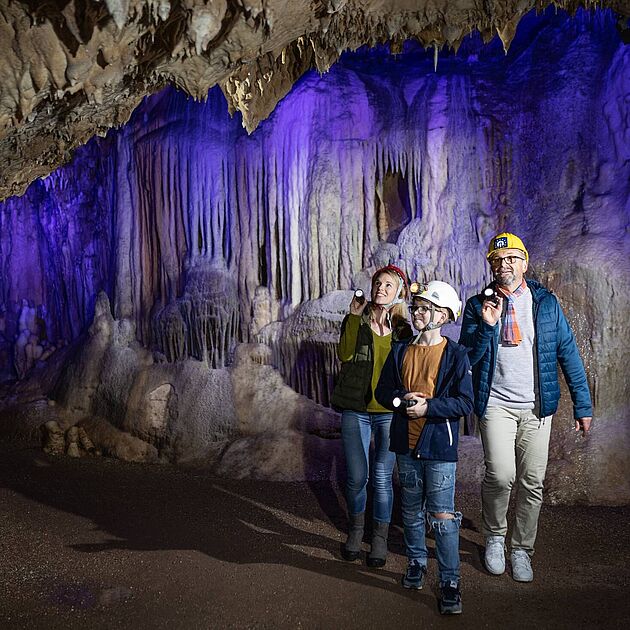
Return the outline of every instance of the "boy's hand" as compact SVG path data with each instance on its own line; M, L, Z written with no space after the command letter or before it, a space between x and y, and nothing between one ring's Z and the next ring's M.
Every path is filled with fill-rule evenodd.
M404 398L408 400L415 400L416 404L406 409L406 412L409 418L416 419L427 416L426 415L428 407L426 400L427 396L424 392L412 392L405 395Z
M575 432L583 431L583 437L586 437L590 429L591 424L592 420L592 417L583 417L575 420Z

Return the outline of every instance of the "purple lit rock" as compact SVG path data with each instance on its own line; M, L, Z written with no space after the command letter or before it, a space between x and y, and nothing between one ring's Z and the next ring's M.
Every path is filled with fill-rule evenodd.
M217 89L199 104L170 88L144 101L124 128L87 144L70 164L0 206L0 368L5 377L17 376L13 360L23 299L43 323L31 347L78 341L93 321L98 291L106 291L111 305L104 344L88 340L63 377L80 389L59 389L59 402L86 413L100 412L112 422L162 446L167 456L178 461L203 459L202 447L228 440L235 460L221 459L222 471L235 471L241 452L268 452L276 431L282 453L318 439L329 423L328 412L315 412L316 426L295 425L295 416L314 414L311 401L281 393L289 411L263 436L249 434L238 402L226 383L249 383L253 400L281 376L301 393L327 404L335 371L334 340L352 287L368 288L370 274L384 262L396 261L418 280L437 278L453 283L466 298L490 279L483 252L490 237L504 228L520 234L531 252L531 273L556 291L572 324L587 368L596 408L594 430L588 441L574 439L568 394L555 418L548 485L551 500L618 503L630 500L630 440L625 368L630 361L627 317L630 288L630 162L629 157L630 48L621 42L611 13L579 12L575 18L549 12L523 18L507 56L498 38L484 47L477 37L466 39L458 53L441 52L435 72L433 55L409 42L400 56L381 49L347 54L326 74L307 73L251 136L245 133ZM270 353L249 368L260 378L247 380L232 362L241 342L266 341ZM281 477L312 474L302 460L293 458L290 473L252 461L252 474ZM477 464L465 464L472 480L479 476ZM18 345L26 353L27 336Z

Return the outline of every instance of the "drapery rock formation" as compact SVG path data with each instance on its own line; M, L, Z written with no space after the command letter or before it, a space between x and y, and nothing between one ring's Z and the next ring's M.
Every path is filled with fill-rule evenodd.
M377 39L391 39L392 46L346 55L323 76L307 71L278 105L250 136L227 110L246 101L254 118L241 118L250 128L272 100L248 98L236 80L223 82L230 104L217 88L200 104L169 88L144 101L124 127L77 150L74 161L0 206L0 360L4 378L24 377L4 409L30 396L29 418L48 419L45 412L100 418L148 443L170 461L210 461L226 474L282 478L332 475L337 445L333 413L280 385L278 373L298 392L327 405L336 368L333 345L353 286L368 288L371 272L386 262L400 264L416 279L440 278L452 282L466 298L489 279L483 253L488 237L505 227L521 235L530 249L533 273L557 292L575 329L588 372L596 406L595 431L586 441L572 434L568 394L555 420L548 494L553 501L621 502L630 500L628 406L623 368L630 358L625 321L630 284L628 117L630 54L615 14L578 12L575 18L551 12L524 17L506 56L500 40L483 45L481 35L461 40L458 53L443 51L437 56L410 41L394 56L397 30L387 36L377 21L371 24ZM58 402L50 406L25 385L33 371L45 370L47 362L58 366L56 387L40 387L40 395ZM464 475L478 478L479 442L470 437L464 444ZM338 35L343 15L357 4L347 1L332 16L327 31ZM247 361L241 359L247 342L263 342ZM19 129L28 138L28 122L9 124L6 138ZM277 399L254 403L270 387ZM261 30L270 12L253 15ZM283 94L271 76L270 89L279 99ZM245 423L245 407L261 408ZM46 362L40 360L47 348L55 349ZM32 176L18 168L23 184Z

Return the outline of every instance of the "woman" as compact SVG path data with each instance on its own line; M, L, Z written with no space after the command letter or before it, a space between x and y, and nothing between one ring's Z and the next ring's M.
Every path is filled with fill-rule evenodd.
M343 320L338 352L342 365L340 376L332 397L333 405L342 410L342 436L347 472L346 493L349 517L348 538L342 549L343 558L352 562L359 557L363 534L369 472L369 451L372 434L375 442L374 462L371 473L374 493L373 508L373 529L371 547L366 563L371 567L381 567L385 564L388 532L393 502L392 475L396 455L389 451L391 413L374 399L374 392L384 363L389 353L392 341L410 337L412 333L407 321L406 297L408 292L405 274L397 266L389 265L376 272L372 278L371 299L370 303L354 297L350 305L350 312Z

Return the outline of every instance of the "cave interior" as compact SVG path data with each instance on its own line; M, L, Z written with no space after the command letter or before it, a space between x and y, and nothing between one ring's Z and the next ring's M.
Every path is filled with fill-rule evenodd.
M568 389L554 421L546 492L554 503L622 504L630 502L630 406L628 402L630 245L630 6L624 2L509 2L477 15L465 2L405 3L237 1L74 2L12 2L0 8L0 26L7 34L0 47L0 432L6 439L40 445L43 434L48 452L79 455L98 450L126 460L200 465L227 476L263 479L326 479L339 473L333 464L340 456L339 417L329 404L339 365L336 353L340 324L355 288L368 289L373 270L391 262L404 269L412 280L452 282L465 301L491 279L484 253L489 239L503 229L520 235L530 251L530 275L556 292L575 333L595 405L595 429L587 441L575 438ZM481 448L474 417L462 424L461 482L479 483ZM457 340L460 331L452 324L446 333Z

